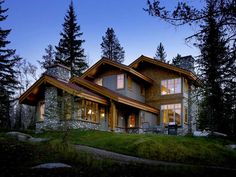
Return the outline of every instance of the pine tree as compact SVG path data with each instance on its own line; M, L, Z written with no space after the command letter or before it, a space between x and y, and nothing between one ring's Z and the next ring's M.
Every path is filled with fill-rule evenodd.
M84 41L86 40L79 39L82 35L83 34L80 30L80 26L77 24L76 20L76 16L74 10L73 3L71 0L67 14L64 19L65 21L63 25L63 32L59 33L62 37L59 42L58 46L56 46L57 51L56 58L56 62L62 64L71 68L71 75L74 76L74 75L79 76L83 73L84 70L88 68L88 65L86 61L86 57L84 53L84 49L82 47L82 43L86 42Z
M178 55L172 59L172 64L179 67L180 65L181 55L180 54L176 54Z
M101 44L102 53L102 57L105 57L113 61L115 61L119 63L123 63L124 61L124 56L125 52L123 48L120 44L118 39L117 38L113 29L114 28L108 28L106 32L105 36L102 37L103 42Z
M38 61L38 62L41 66L41 68L46 69L48 69L46 68L54 64L55 62L55 52L52 45L50 43L46 49L45 47L45 55L42 56L42 60L44 61Z
M11 30L9 29L4 31L1 27L0 29L0 115L1 113L0 120L0 127L9 128L10 126L9 114L11 97L14 93L16 88L17 83L16 76L16 71L14 70L14 66L18 59L14 59L13 56L15 54L15 50L6 48L6 45L10 43L11 42L6 40L6 39L9 34ZM4 21L7 17L7 16L3 14L9 9L3 9L2 4L5 2L2 0L0 2L0 22Z
M200 126L208 126L212 132L215 131L219 131L225 133L229 130L228 126L229 126L227 117L224 116L225 111L224 100L224 96L223 92L222 85L224 81L225 67L227 64L228 59L226 43L224 37L223 30L217 25L217 21L212 15L214 7L215 7L213 3L209 2L207 5L208 11L208 16L205 22L207 24L202 27L205 32L201 39L202 42L199 47L201 51L201 55L198 61L199 67L201 74L201 79L203 82L203 100L200 115L204 116L206 117L200 117Z
M167 57L164 47L162 43L161 42L157 48L156 53L154 57L154 59L159 60L163 62L166 62L166 57Z

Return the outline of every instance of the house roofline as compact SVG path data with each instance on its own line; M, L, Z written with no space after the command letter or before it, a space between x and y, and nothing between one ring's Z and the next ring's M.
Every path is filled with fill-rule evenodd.
M150 84L153 84L153 80L150 78L146 76L131 68L130 67L120 63L118 63L104 57L101 59L87 70L87 72L86 70L82 76L79 76L84 79L85 78L94 70L100 66L104 64L107 64L118 68L132 74L141 79L145 81Z
M93 101L103 104L108 105L107 100L104 99L99 96L92 95L89 93L85 93L87 92L74 88L78 86L74 85L73 87L69 85L69 84L62 81L58 80L55 78L47 75L43 75L40 79L33 84L30 88L19 97L19 102L22 103L23 103L28 96L33 92L34 92L34 88L35 89L41 85L41 84L48 83L69 93L76 96L87 99Z
M200 80L195 74L190 71L180 68L171 64L170 64L160 61L153 59L153 58L142 55L141 56L131 63L129 66L130 67L135 69L135 65L138 65L139 63L144 61L155 65L158 66L174 71L182 74L186 76L191 80L195 81L197 85L201 85L201 81Z

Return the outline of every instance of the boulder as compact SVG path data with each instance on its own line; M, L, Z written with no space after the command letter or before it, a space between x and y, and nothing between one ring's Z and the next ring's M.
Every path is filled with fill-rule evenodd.
M46 164L42 164L32 167L32 169L48 169L63 168L72 168L70 165L62 163L44 163Z

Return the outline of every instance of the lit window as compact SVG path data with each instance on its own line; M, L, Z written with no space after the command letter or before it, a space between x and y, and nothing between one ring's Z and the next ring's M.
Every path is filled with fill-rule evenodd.
M102 86L103 84L103 79L101 78L97 78L96 80L95 78L95 83L98 85Z
M86 120L92 122L98 122L99 120L99 114L98 103L93 102L91 101L85 100L81 100L78 104L78 119Z
M133 114L129 116L129 126L128 124L129 128L135 127L135 114L134 116Z
M123 89L124 87L124 74L119 74L121 75L117 75L117 89Z
M166 125L168 125L169 122L175 122L176 124L180 126L181 124L181 104L171 104L167 105L162 105L161 108L163 123Z
M44 121L45 111L45 103L44 102L40 102L39 105L39 121Z
M163 80L161 82L161 95L173 94L180 93L181 93L181 78L179 78L175 79Z
M128 89L131 90L132 90L132 80L130 76L128 76Z

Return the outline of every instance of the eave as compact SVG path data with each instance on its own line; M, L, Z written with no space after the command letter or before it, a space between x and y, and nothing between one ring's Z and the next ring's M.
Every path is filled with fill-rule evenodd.
M76 83L94 91L101 94L106 97L119 103L121 103L127 105L143 110L154 113L155 114L159 114L159 110L150 106L146 104L132 99L119 94L109 89L91 82L82 78L74 77L71 80L71 82Z
M157 66L159 66L181 74L182 75L183 75L189 79L195 82L195 84L199 86L201 85L201 81L199 79L195 74L190 71L177 67L173 65L156 60L155 60L152 58L142 55L128 66L131 68L132 68L136 69L139 65L140 63L145 62L153 64Z
M40 86L40 85L48 83L49 84L65 91L68 93L72 94L72 95L87 99L91 101L92 101L107 105L107 100L97 96L87 93L75 88L72 88L68 83L58 80L55 78L45 75L44 75L36 82L24 93L20 96L19 101L21 104L24 103L27 98L30 94L34 94L34 90L38 90ZM76 87L75 85L74 87Z
M121 70L123 70L146 82L150 84L153 84L153 80L146 76L125 65L115 62L105 58L103 58L100 60L87 70L81 77L81 78L85 79L86 77L90 77L92 76L94 72L96 72L100 66L106 64L117 68Z

